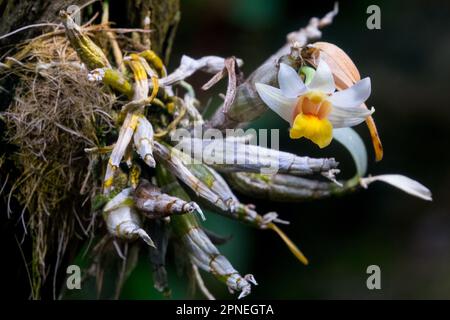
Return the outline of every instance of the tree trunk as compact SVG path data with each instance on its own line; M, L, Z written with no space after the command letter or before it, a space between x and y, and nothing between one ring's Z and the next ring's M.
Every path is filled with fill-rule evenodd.
M145 17L150 13L150 27L152 31L150 35L151 46L153 50L167 61L170 53L170 48L180 15L179 10L179 0L129 0L127 1L110 1L109 11L109 20L115 23L114 27L137 28L142 28ZM92 0L0 0L0 37L6 34L28 25L42 23L61 23L59 16L59 11L67 8L71 5L81 6ZM2 270L1 274L22 274L20 279L11 277L12 284L7 281L5 291L13 293L13 297L28 298L28 287L24 259L28 262L31 254L30 250L31 244L27 238L21 247L24 257L21 256L15 237L23 232L17 225L16 220L8 219L6 212L1 212L0 224L5 227L1 234L0 243L4 243L10 252L3 253L9 258L4 266L6 270ZM7 51L9 56L14 54L14 45L54 28L50 26L28 28L0 40L0 59ZM17 79L16 77L5 77L0 82L0 111L4 111L13 97ZM7 144L1 139L4 135L4 124L0 121L0 166L2 170L0 174L2 183L5 176L3 172L8 172L9 177L15 172L4 164L2 168L3 154L15 152L14 147ZM101 2L97 1L82 10L83 23L87 21L96 12L101 12ZM50 280L42 287L41 299L52 298L51 290L52 284ZM7 207L6 198L2 196L0 202L1 211L5 211ZM55 257L50 254L48 261L54 262ZM75 252L67 252L66 256L72 256ZM58 284L62 281L64 277L58 277ZM100 22L101 13L95 23ZM64 272L58 273L64 276Z
M180 16L179 8L180 10L179 0L130 0L126 1L110 2L110 21L114 21L118 27L135 27L142 28L145 17L150 13L151 29L153 30L151 34L152 49L167 60L170 53L171 44ZM58 14L60 10L66 9L71 5L81 6L92 0L58 0L54 1L46 0L0 0L0 36L31 24L44 23L60 23L60 19ZM43 28L31 28L0 40L0 51L4 51L8 45L11 45L20 41L34 36L42 32ZM93 2L92 7L97 10L101 9L101 2Z

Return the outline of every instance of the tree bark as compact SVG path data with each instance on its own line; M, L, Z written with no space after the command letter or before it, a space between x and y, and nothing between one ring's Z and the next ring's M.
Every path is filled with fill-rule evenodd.
M118 27L133 27L142 28L145 17L150 13L150 19L152 49L166 60L170 54L171 43L180 17L180 7L179 0L130 0L126 1L110 2L110 21L114 21ZM8 33L25 26L38 23L59 23L61 22L58 14L60 10L66 9L71 5L82 6L91 0L58 0L54 1L46 0L0 0L0 36ZM0 40L0 53L9 45L13 44L36 35L42 32L43 28L31 28ZM93 8L97 10L101 10L101 3L98 1L92 4Z
M150 13L150 29L153 30L150 35L151 47L156 53L164 58L167 63L173 38L180 15L179 10L179 0L129 0L127 1L110 1L110 7L109 21L114 22L116 27L136 28L142 28L145 17ZM67 8L71 5L81 6L91 0L0 0L0 37L6 34L28 25L40 23L60 23L59 11ZM17 245L14 239L16 222L8 218L5 212L1 212L2 216L0 225L7 226L2 234L7 237L3 242L15 254L6 254L8 257L7 270L1 274L13 274L18 272L16 268L20 269L23 279L27 279L23 259L30 261L31 251L31 244L28 238L22 246L24 250L24 257L18 254ZM53 27L44 27L30 28L19 32L0 40L0 57L17 44L25 40L53 29ZM0 112L6 109L14 94L13 89L17 83L17 77L7 77L0 81L0 88L5 90L0 90ZM16 297L23 298L28 297L27 284L15 281L8 292L13 292ZM101 12L101 1L92 3L92 10L82 9L82 16L85 21L92 17L92 12ZM41 287L41 298L52 298L52 284L50 280ZM13 148L0 138L0 164L4 153L14 152ZM60 288L65 273L60 271L56 288ZM66 257L73 256L75 249L73 246L66 251ZM6 197L1 197L0 207L6 208ZM48 263L54 263L55 257L49 252ZM3 130L5 129L3 124L0 120L0 137L4 136ZM3 165L2 170L14 174L12 170ZM100 22L101 13L95 22ZM62 264L67 263L69 259L65 259ZM7 55L14 55L13 50ZM63 265L60 270L65 270Z

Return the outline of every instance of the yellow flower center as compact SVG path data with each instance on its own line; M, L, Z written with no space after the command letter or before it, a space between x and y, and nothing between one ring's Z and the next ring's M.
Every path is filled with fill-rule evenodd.
M331 142L332 138L332 131L333 127L327 117L331 111L332 105L327 99L327 97L324 93L317 91L311 91L299 98L293 114L293 124L290 130L290 137L293 139L298 139L304 137L310 140L316 144L321 148L328 146Z

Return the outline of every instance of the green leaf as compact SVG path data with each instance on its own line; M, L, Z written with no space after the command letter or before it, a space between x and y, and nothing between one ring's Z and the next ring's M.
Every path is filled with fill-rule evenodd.
M367 151L363 141L359 135L356 131L350 128L342 128L338 129L333 129L333 137L339 142L346 147L346 148L351 154L356 166L358 176L362 177L366 174L368 161L367 156Z

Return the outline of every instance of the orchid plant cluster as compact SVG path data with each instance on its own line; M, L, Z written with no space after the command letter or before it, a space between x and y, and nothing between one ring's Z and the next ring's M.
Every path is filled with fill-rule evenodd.
M86 152L108 157L104 169L102 194L98 195L100 209L111 240L115 243L119 255L121 245L129 243L150 250L154 274L154 287L167 294L170 290L165 268L167 245L173 241L179 250L177 255L185 264L185 270L194 276L201 291L209 298L213 298L201 279L200 269L213 275L241 298L249 294L253 285L257 284L253 274L241 275L217 247L223 240L205 230L197 218L206 219L208 214L218 213L259 229L275 231L298 260L307 265L308 260L277 225L287 223L272 212L261 215L252 204L242 204L232 189L253 197L281 201L297 202L309 199L319 199L352 191L360 187L366 187L374 181L383 181L421 199L432 200L428 189L412 179L399 175L366 176L367 156L364 142L352 128L365 121L370 131L377 159L382 159L382 147L373 119L374 108L368 109L365 104L371 96L371 78L360 79L357 68L344 51L332 44L323 42L311 42L321 28L331 22L336 12L332 12L321 19L311 20L309 26L289 36L289 43L273 57L268 60L246 80L240 82L236 76L242 61L238 59L209 56L197 59L184 56L179 67L171 73L167 72L162 60L150 49L125 56L120 65L113 66L106 56L72 20L70 16L64 15L67 36L90 73L86 75L92 81L101 81L125 101L117 116L117 135L109 145L101 145ZM338 162L333 158L312 158L256 146L248 153L232 152L235 159L263 151L279 160L279 171L273 174L263 174L260 170L266 163L260 156L251 163L233 163L209 164L192 162L191 155L175 148L171 137L174 131L181 128L189 130L195 125L225 129L236 127L255 119L265 112L273 112L289 123L289 137L299 144L311 142L324 149L335 139L348 149L354 159L357 173L351 180L343 181L338 180ZM228 88L224 103L212 119L204 119L198 109L200 103L195 97L195 91L185 79L199 71L214 74L211 84L228 75ZM211 141L205 138L184 140L190 145L205 149ZM226 143L245 144L245 139L227 138Z

